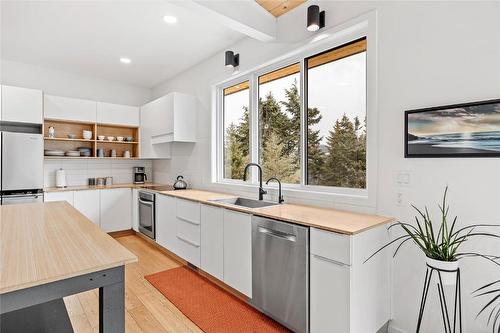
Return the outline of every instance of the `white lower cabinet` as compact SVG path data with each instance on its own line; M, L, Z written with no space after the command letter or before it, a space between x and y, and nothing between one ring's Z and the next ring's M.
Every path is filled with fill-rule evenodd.
M200 213L200 203L181 199L176 199L176 231L178 255L188 262L200 268L200 236L201 232Z
M137 232L139 232L139 214L138 195L138 190L136 189L132 189L132 229Z
M251 298L252 296L252 244L251 215L224 209L223 218L223 257L224 277L223 281L230 286Z
M323 257L311 254L310 261L310 331L313 333L336 332L341 333L349 332L349 281L350 267Z
M74 204L74 192L72 191L63 191L59 192L48 192L44 193L44 202L62 201L66 201L72 205Z
M223 257L224 250L223 243L223 219L224 217L222 208L205 205L201 205L201 268L206 272L222 281L224 277L223 262L224 258Z
M119 188L117 189L113 189L101 190L100 211L100 224L102 229L107 232L132 229L132 209L131 205L132 195L130 188Z
M100 190L84 190L82 191L75 191L73 196L74 202L74 207L78 210L96 225L100 225Z
M177 228L176 225L176 199L172 197L164 195L156 195L156 242L163 247L178 255L178 241L176 233Z

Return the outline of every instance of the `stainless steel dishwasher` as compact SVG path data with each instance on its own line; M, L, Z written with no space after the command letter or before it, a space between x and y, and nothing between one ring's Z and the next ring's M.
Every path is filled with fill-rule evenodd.
M309 228L289 223L253 216L252 221L252 295L251 304L258 309L295 332L304 333L309 332Z

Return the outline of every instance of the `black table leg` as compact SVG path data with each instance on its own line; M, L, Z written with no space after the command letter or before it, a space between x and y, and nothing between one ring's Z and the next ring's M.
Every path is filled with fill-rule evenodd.
M122 277L122 281L114 284L104 286L99 288L99 333L125 333L125 311L124 288L124 281Z

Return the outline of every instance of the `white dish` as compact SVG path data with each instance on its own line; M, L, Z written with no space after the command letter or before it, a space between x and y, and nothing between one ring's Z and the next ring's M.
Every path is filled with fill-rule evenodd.
M89 140L92 138L92 131L84 130L83 130L82 134L84 139Z
M44 155L47 156L64 156L64 151L45 151Z
M122 142L124 139L124 137L118 136L116 138L117 141Z
M106 137L103 135L99 135L98 138L98 140L103 141L104 141Z
M107 139L110 141L114 141L115 139L116 138L112 136L108 136Z

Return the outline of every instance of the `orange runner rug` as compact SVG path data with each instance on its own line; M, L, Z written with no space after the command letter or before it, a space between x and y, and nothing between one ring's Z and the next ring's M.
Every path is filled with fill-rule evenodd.
M186 267L180 267L145 276L146 279L183 313L203 331L209 333L257 333L290 332L290 331L215 284Z

